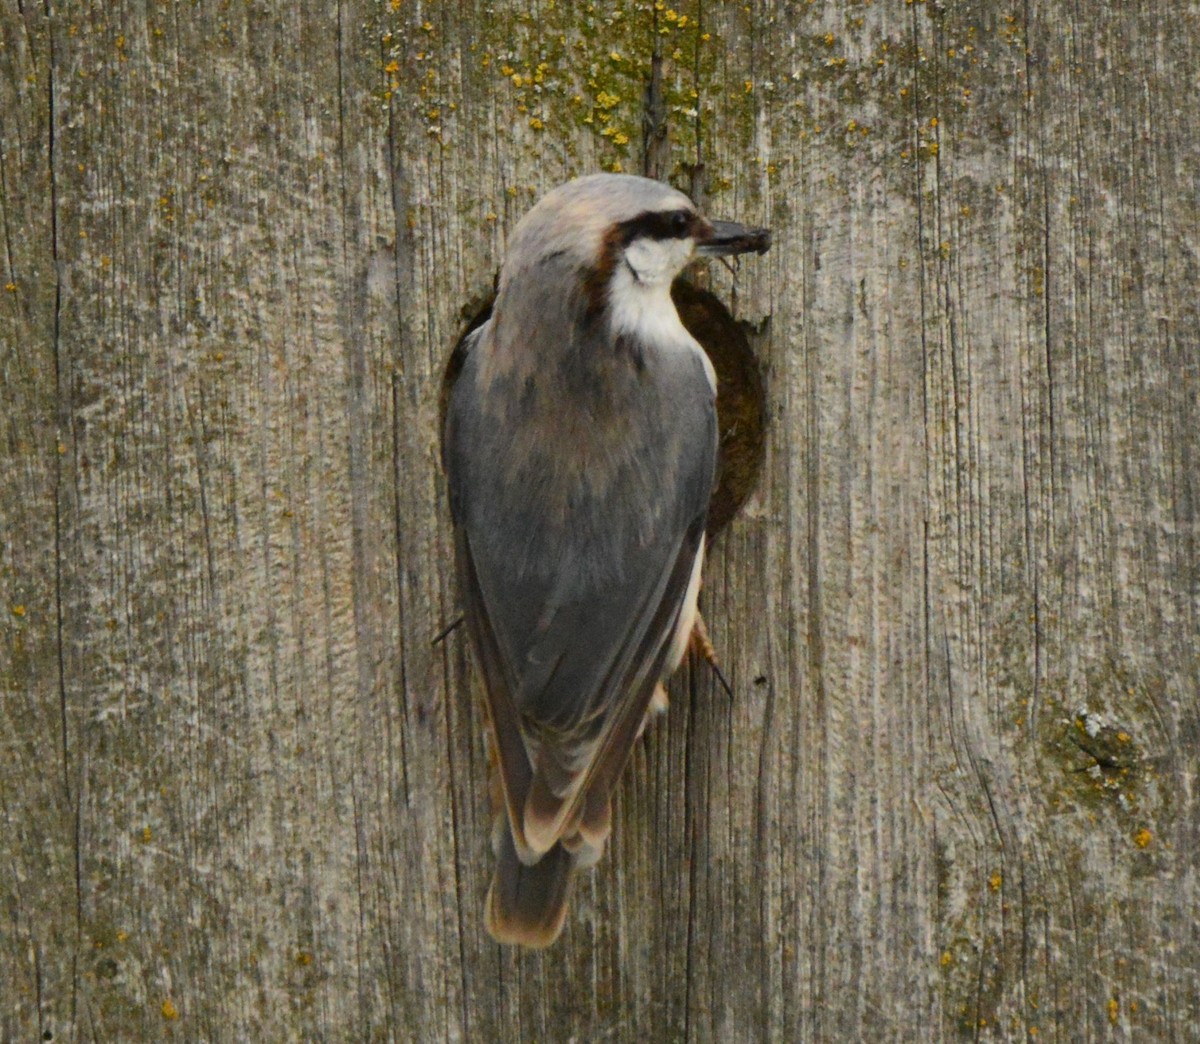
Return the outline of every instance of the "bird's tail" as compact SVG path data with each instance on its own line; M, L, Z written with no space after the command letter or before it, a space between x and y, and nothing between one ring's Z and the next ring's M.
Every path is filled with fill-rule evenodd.
M489 932L499 943L543 949L553 943L559 935L565 919L572 875L577 858L558 842L535 863L527 866L520 861L506 821L495 837L497 863L494 878L486 901L485 922Z

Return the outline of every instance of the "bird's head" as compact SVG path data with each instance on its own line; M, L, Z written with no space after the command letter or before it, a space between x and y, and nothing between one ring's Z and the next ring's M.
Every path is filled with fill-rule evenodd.
M696 255L719 256L765 251L771 242L769 230L705 219L686 195L662 183L632 175L600 174L577 179L550 192L520 221L514 233L500 278L500 299L512 285L540 287L550 294L558 294L573 283L583 295L587 312L592 316L607 310L619 327L637 323L648 308L669 306L671 282Z

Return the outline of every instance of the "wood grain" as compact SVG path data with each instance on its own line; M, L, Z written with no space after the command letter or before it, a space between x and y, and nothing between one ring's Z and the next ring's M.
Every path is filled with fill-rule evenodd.
M1191 103L1200 64L1200 14L1188 0L1116 5L937 3L428 4L405 0L79 4L0 0L0 973L0 1040L1189 1040L1200 1015L1198 763L1200 668L1200 134ZM500 951L481 928L490 861L479 679L461 632L431 641L458 613L437 444L438 383L448 350L490 286L512 226L542 192L572 175L612 167L656 173L692 193L711 214L773 227L771 253L697 274L748 328L767 381L767 456L760 488L712 552L701 603L735 698L702 666L674 680L670 713L647 734L620 789L612 851L579 885L563 941L544 955Z

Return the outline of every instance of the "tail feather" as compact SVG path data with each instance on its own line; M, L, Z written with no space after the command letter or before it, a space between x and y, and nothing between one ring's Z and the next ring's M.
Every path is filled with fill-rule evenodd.
M506 823L498 840L496 871L486 902L485 921L489 933L500 943L536 948L548 947L558 937L565 919L575 858L560 844L556 844L536 863L524 866L519 857Z
M582 841L587 855L580 858L580 865L590 866L595 864L602 854L611 831L611 800L590 795L584 807L582 816L578 828L578 835Z

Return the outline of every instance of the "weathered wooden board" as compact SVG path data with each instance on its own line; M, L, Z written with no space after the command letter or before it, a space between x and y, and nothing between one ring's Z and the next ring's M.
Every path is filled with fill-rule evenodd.
M1195 116L1200 19L1195 3L640 3L192 2L0 3L0 1039L760 1040L1190 1040L1200 1016L1200 545L1200 123ZM542 191L574 174L615 167L671 179L715 214L773 226L772 253L700 274L747 325L766 372L769 447L760 489L711 555L702 605L736 697L701 668L675 680L671 712L649 732L620 792L615 843L597 872L581 878L564 940L542 956L501 951L482 932L481 906L490 873L479 681L461 633L431 641L457 614L437 445L438 384L445 353L490 286L510 228Z

